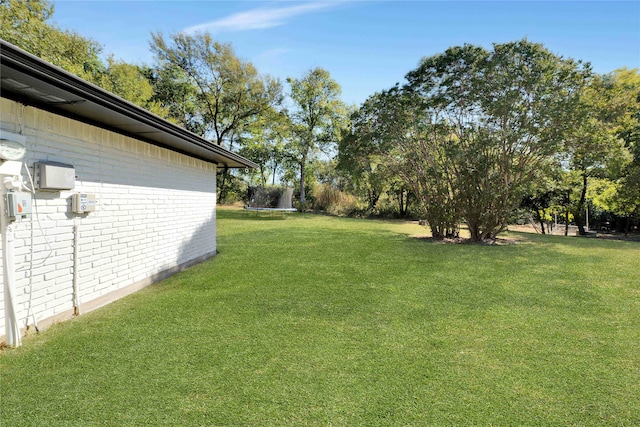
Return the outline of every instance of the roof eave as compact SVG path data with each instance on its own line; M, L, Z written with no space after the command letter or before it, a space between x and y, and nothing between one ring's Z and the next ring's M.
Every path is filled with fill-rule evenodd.
M48 110L143 140L149 143L191 156L227 168L257 168L258 164L208 141L142 108L37 57L0 39L0 65L2 69L2 96L17 99ZM21 91L15 87L15 78L22 78L28 88L33 89L29 84L40 84L38 88L29 92ZM73 100L68 102L50 102L32 93L49 93L52 97ZM15 76L10 87L7 75Z

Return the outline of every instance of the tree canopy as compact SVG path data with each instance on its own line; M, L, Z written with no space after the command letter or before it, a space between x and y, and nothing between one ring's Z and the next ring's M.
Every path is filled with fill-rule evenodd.
M61 29L49 22L54 12L54 5L46 0L32 0L28 1L16 0L0 0L0 9L2 17L0 21L0 38L87 80L95 83L100 80L100 75L104 70L104 66L99 56L103 48L94 40L84 37L73 31Z
M156 33L152 35L151 49L157 55L159 73L178 73L178 82L191 84L196 96L192 99L196 113L189 116L191 121L198 121L199 125L190 124L193 129L201 129L202 135L213 140L216 144L232 147L235 135L249 122L280 103L282 99L282 89L279 81L268 76L260 75L253 65L238 58L231 45L214 41L208 33L200 33L192 36L184 33L173 34L167 42L161 33ZM184 114L176 119L184 120Z
M315 67L297 78L287 78L290 91L286 99L280 80L259 73L252 64L239 58L230 44L214 40L210 34L151 34L150 46L157 59L152 65L130 64L110 56L102 60L102 47L94 40L53 24L54 5L48 0L0 0L0 37L226 148L234 149L260 164L258 173L222 170L218 182L218 199L223 202L228 194L242 194L243 180L298 182L301 206L306 206L308 189L312 189L315 175L328 191L349 191L360 198L364 212L376 213L381 203L397 199L400 213L407 213L410 199L412 212L427 220L435 237L456 236L462 222L468 226L472 240L492 239L504 229L518 205L530 210L542 227L551 210L561 213L567 223L573 219L584 234L587 206L626 221L626 230L640 219L640 75L637 69L621 69L606 75L595 75L587 64L558 56L541 45L524 40L495 44L489 49L469 44L452 47L439 54L423 58L415 69L408 72L405 82L372 95L349 116L340 99L340 87L327 70Z
M161 33L152 34L151 48L156 55L158 61L155 74L158 78L156 82L158 88L165 89L162 94L166 95L170 113L175 114L173 119L183 123L189 129L212 141L229 149L234 149L234 144L247 140L242 134L252 122L256 122L276 108L282 101L282 87L278 80L265 75L260 75L253 65L237 57L231 45L214 41L208 33L199 33L193 36L183 33L173 34L167 42ZM232 175L228 170L223 170L218 187L218 200L221 202L225 200ZM177 76L176 80L169 79ZM185 106L180 103L186 101Z
M305 185L306 167L312 156L338 140L340 130L343 122L344 112L343 105L339 98L341 91L340 86L331 77L328 71L321 68L310 69L301 79L291 78L286 79L291 87L290 96L294 106L289 112L294 137L289 145L290 154L300 168L300 193L299 200L302 205L306 202Z
M374 141L401 172L404 179L418 197L435 236L455 234L459 222L464 221L470 230L472 241L492 238L506 227L511 211L519 205L528 185L544 163L561 149L565 136L577 119L575 112L583 88L590 74L588 66L553 55L541 45L523 40L504 44L495 44L491 52L472 44L451 48L441 54L423 59L418 68L407 74L407 83L371 99L364 106L374 113L369 119L358 123L366 140Z
M2 16L0 23L0 38L5 40L125 99L162 116L167 114L153 98L153 89L140 66L127 63L110 56L105 63L101 58L102 46L94 40L70 30L62 29L50 22L54 13L54 5L46 0L0 0L0 9Z

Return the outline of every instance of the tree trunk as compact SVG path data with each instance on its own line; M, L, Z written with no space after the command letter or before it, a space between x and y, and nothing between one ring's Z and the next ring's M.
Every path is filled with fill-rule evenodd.
M469 233L470 231L470 240L474 242L479 242L481 239L480 231L478 226L479 225L475 224L468 223Z
M446 226L441 223L437 223L439 224L431 225L430 223L432 238L437 239L443 239L446 235Z
M223 203L226 197L226 192L225 187L228 174L228 170L229 169L225 168L222 173L222 180L220 183L217 203L219 204Z
M568 236L569 224L569 218L570 210L569 206L570 200L570 191L572 190L567 190L567 192L565 200L565 227L564 236Z
M544 218L544 214L542 214L540 213L540 209L536 208L536 213L537 219L541 227L541 234L547 234L545 233Z
M371 190L368 190L368 210L372 212L375 208L379 199L380 195Z
M627 215L625 223L624 235L625 237L628 236L630 229L631 220L631 216L629 215Z
M306 159L303 159L300 163L300 196L299 198L300 200L301 207L304 211L305 207L304 206L306 201L305 186L305 179Z
M408 209L409 198L409 194L408 191L405 195L405 192L402 188L399 193L399 197L400 217L406 217Z
M260 168L260 173L262 186L265 187L266 185L266 179L265 172L266 172L264 167L261 163Z
M585 206L587 187L587 174L583 172L582 178L583 176L583 184L580 199L577 208L576 216L576 220L578 227L580 235L586 235L586 232L584 224L584 217L583 215Z

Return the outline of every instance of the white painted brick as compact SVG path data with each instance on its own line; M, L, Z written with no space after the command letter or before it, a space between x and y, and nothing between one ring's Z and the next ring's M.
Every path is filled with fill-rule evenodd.
M65 310L61 308L63 304L70 308L69 306L72 299L72 294L66 290L62 290L54 294L54 299L58 301L56 304L50 307L57 312L61 312Z
M85 302L126 286L193 258L215 251L215 165L195 159L81 123L29 107L23 109L14 102L1 98L1 127L10 131L18 129L17 122L21 120L27 140L26 162L30 166L36 161L53 160L71 164L76 168L76 187L73 191L37 192L33 226L29 220L16 225L16 245L17 280L19 320L24 323L27 314L29 293L29 260L31 256L31 237L33 233L34 257L31 302L36 318L43 319L72 308L74 222L80 226L78 270L81 301ZM88 192L96 194L98 204L95 212L74 218L70 211L73 192ZM4 331L4 304L0 304L0 331ZM54 251L47 257L50 251L46 239Z
M102 246L99 248L94 249L92 252L93 255L97 255L110 254L113 252L111 247L106 245L104 246Z
M70 261L72 260L72 256L70 255L59 255L55 254L49 257L44 261L45 265L53 265L57 267L57 266Z
M99 279L100 283L105 283L109 284L113 283L117 276L115 273L111 273L111 274L102 275Z
M98 268L102 266L109 265L111 262L111 258L101 256L99 259L91 263L93 268Z
M86 230L85 230L84 229L80 231L80 238L84 240L91 240L92 237L100 236L102 234L101 230L90 229Z
M56 265L52 263L46 263L39 266L38 267L37 262L34 262L35 266L32 271L34 278L37 276L42 276L45 274L55 270L56 269Z
M56 270L49 272L44 275L44 280L46 281L50 281L55 279L58 277L64 276L69 274L69 269L59 269L57 268Z

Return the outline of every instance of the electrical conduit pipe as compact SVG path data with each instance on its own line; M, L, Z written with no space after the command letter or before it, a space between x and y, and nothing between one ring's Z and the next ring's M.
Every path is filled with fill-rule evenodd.
M9 347L19 347L21 344L21 335L18 323L15 305L16 290L14 256L14 235L7 213L5 197L8 191L7 187L13 184L14 179L7 180L5 178L1 187L0 196L0 227L2 234L3 285L4 289L5 321L5 334L6 342Z

